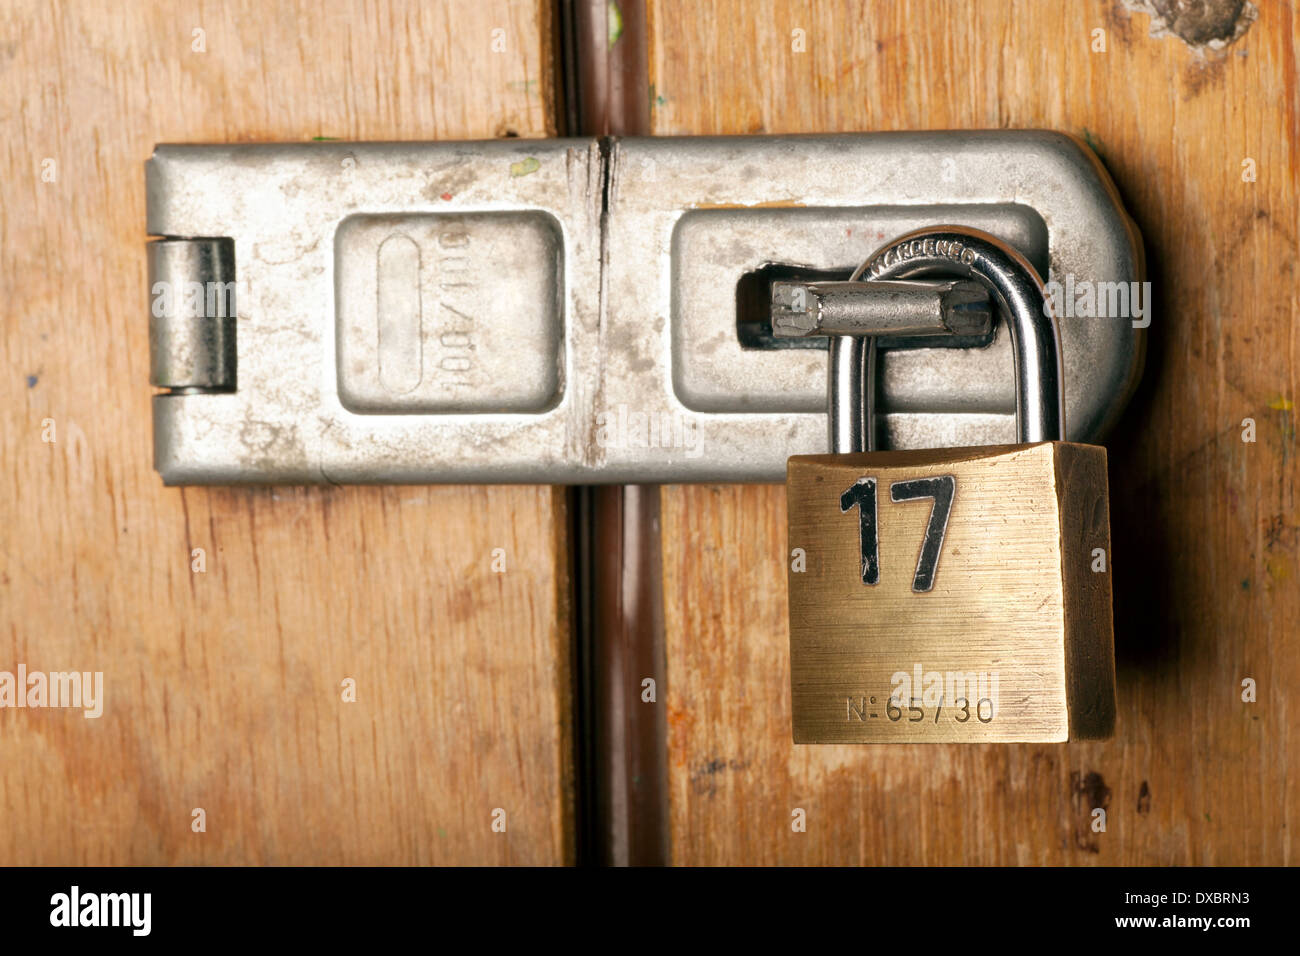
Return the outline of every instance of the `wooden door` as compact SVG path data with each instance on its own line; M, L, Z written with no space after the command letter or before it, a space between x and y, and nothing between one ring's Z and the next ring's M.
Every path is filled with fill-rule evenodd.
M783 487L677 486L662 491L671 847L675 863L1048 864L1285 864L1300 857L1300 735L1292 718L1300 679L1296 411L1300 358L1297 342L1297 26L1293 3L1258 4L1205 2L1156 37L1146 3L799 2L722 0L689 6L650 0L650 71L655 134L715 134L947 128L1048 128L1075 134L1100 153L1144 235L1156 302L1144 381L1109 447L1119 709L1116 735L1108 742L1045 746L795 746L791 743L785 584L785 497ZM1216 51L1209 38L1241 31L1230 45ZM793 809L806 811L807 832L792 830ZM1092 829L1096 807L1108 810L1105 833ZM1253 704L1241 699L1247 678L1257 687ZM1255 442L1243 442L1246 418L1253 420Z
M554 81L566 20L545 0L214 4L110 1L56 6L17 0L0 11L4 186L0 217L0 462L0 670L103 671L103 716L62 709L0 709L0 864L319 863L562 863L576 860L579 831L592 833L598 859L668 859L676 863L1034 864L1296 863L1300 744L1293 724L1300 537L1296 500L1298 35L1294 4L1204 0L1168 24L1143 9L1174 9L1162 1L1047 3L564 0L586 71L604 74L610 88L579 111ZM1112 741L1054 746L796 747L791 743L785 583L785 494L780 486L679 486L603 499L618 578L603 581L632 643L609 645L610 670L572 665L569 496L553 487L163 488L151 466L143 164L156 142L447 139L639 131L643 104L652 134L780 133L942 128L1050 128L1078 135L1102 156L1144 234L1156 305L1144 383L1109 447L1120 718ZM637 727L574 727L600 680L608 709ZM662 666L655 718L636 709L640 675ZM627 816L617 828L592 827L582 790ZM644 563L659 548L662 572L663 645L654 634L660 583Z
M4 136L0 249L4 310L0 331L0 670L103 671L103 714L96 720L70 710L0 709L0 864L563 863L574 858L564 491L546 487L164 488L152 468L143 164L156 143L538 137L555 135L551 8L537 2L145 3L110 0L66 5L23 0L0 9Z

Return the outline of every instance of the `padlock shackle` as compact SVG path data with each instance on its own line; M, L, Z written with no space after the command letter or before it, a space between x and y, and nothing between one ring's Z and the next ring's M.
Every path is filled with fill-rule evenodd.
M835 335L830 337L828 385L830 452L840 454L875 450L874 418L875 414L875 370L877 358L877 344L875 336L853 336Z
M1021 443L1063 440L1065 433L1064 389L1058 322L1036 271L1020 252L986 232L962 226L946 225L919 229L899 237L877 251L853 274L850 281L892 280L957 274L983 283L1006 319L1013 347L1016 383L1017 441ZM861 337L837 337L832 340L832 396L832 450L848 450L849 446L840 447L840 440L850 441L855 430L865 439L857 448L870 447L871 418L860 420L871 401L860 401L851 416L835 415L835 390L846 388L853 369L862 370L859 380L870 389L871 377L864 363L875 344Z

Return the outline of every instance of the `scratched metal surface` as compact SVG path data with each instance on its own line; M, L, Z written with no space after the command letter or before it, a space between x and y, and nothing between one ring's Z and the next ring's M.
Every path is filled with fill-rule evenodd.
M810 349L742 349L736 322L736 287L741 277L772 262L851 271L890 238L927 224L964 224L991 231L1022 249L1046 277L1069 283L1137 283L1143 276L1141 243L1104 172L1083 145L1052 131L988 131L818 137L618 139L604 152L593 139L540 142L159 146L147 167L150 232L158 236L229 236L236 247L238 385L225 393L167 393L154 398L156 463L168 484L779 480L787 457L825 448L826 355ZM992 343L981 349L917 349L888 352L882 367L882 438L887 447L940 447L1014 439L1010 335L999 325ZM1082 439L1104 435L1121 412L1140 374L1143 334L1130 316L1062 317L1060 321L1069 436Z

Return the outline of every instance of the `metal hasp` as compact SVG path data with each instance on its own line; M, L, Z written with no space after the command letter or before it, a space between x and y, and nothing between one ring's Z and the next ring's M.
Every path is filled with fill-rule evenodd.
M926 338L967 335L981 337L991 334L994 316L987 291L977 282L967 280L915 280L899 282L879 281L868 284L858 281L806 283L773 282L771 322L776 336L845 335L868 334L872 337Z
M159 240L148 245L148 273L151 296L150 324L151 385L177 390L233 391L236 387L236 361L235 318L237 314L233 243L228 239Z
M982 340L992 333L994 315L987 291L979 282L961 280L860 281L866 263L855 272L852 281L813 283L773 282L771 293L771 322L774 337L794 338L823 334L831 336L827 398L829 451L836 454L875 450L875 407L877 353L882 340L921 345L970 338Z
M1144 271L1141 241L1095 155L1070 136L1037 130L774 137L587 139L491 142L158 146L146 170L150 275L153 384L155 463L166 484L309 483L781 481L788 456L827 451L827 334L842 324L880 319L842 311L836 288L868 254L898 235L939 224L984 230L1018 251L1050 287L1091 290L1092 310L1067 311L1059 323L1068 439L1098 440L1116 420L1139 378L1148 312L1134 310ZM880 338L875 428L881 448L921 448L1004 443L1016 438L1011 342L1002 314L988 333L959 271L938 271L922 299L898 300L894 335ZM770 286L770 275L802 289L821 305L822 326L797 340L745 336L743 329L770 322L765 301L753 315L743 290ZM957 323L927 342L913 337L930 320L925 296ZM233 299L236 318L218 312Z
M817 328L831 333L828 392L828 437L832 453L847 454L875 450L874 416L876 350L879 336L906 333L921 339L979 331L992 322L988 299L990 293L1007 320L1015 361L1017 443L1060 441L1065 421L1058 322L1032 266L1019 253L990 234L969 228L940 226L909 233L882 247L857 269L849 281L834 284L834 308L815 300L810 314L807 289L774 283L772 293L772 322L775 335L796 336ZM956 270L979 282L908 280L898 282L898 277Z

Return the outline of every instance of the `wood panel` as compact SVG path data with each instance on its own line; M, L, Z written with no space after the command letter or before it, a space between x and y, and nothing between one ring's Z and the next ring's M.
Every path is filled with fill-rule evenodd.
M2 153L0 383L0 670L103 671L103 716L92 720L68 709L0 709L0 864L315 863L554 863L573 858L564 496L549 488L164 489L151 466L143 164L156 142L553 136L549 5L537 1L140 3L50 4L25 0L0 10ZM206 571L192 571L192 549L205 550ZM193 832L194 808L206 812L206 832ZM505 810L505 832L492 830L495 809ZM505 573L492 569L497 548L504 549ZM355 680L355 702L343 701L348 678Z
M1295 729L1300 666L1295 637L1300 618L1295 407L1300 359L1297 337L1297 27L1293 3L1260 4L1259 17L1225 50L1203 49L1199 24L1180 21L1172 35L1150 37L1151 18L1113 3L780 2L673 4L652 3L653 128L656 133L741 133L934 128L1045 127L1077 134L1099 151L1144 232L1156 304L1144 384L1109 446L1119 708L1116 736L1108 742L1066 745L797 747L791 743L785 583L785 491L780 487L671 487L663 495L672 853L677 863L1281 864L1300 860L1300 733ZM1108 810L1105 833L1090 827L1097 806ZM807 812L807 832L791 829L794 808ZM1256 681L1258 700L1242 702L1245 678ZM1242 442L1245 418L1255 420L1256 442ZM1104 31L1105 52L1093 52L1097 29ZM1238 3L1209 4L1231 15ZM800 29L806 52L791 49Z

